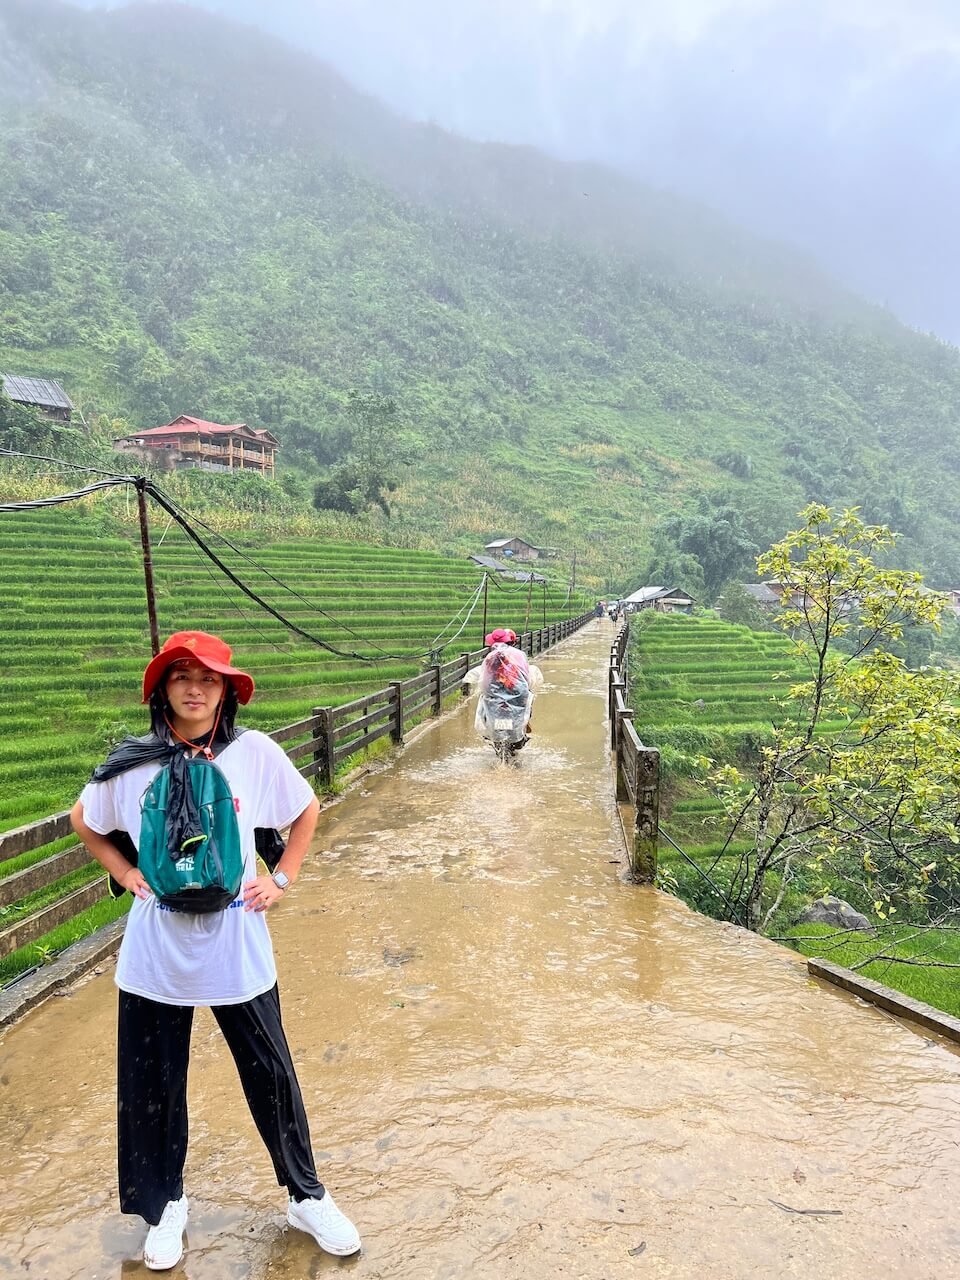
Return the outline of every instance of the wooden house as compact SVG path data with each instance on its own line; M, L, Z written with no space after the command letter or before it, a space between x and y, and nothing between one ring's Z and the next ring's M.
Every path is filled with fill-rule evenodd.
M541 555L540 549L521 538L515 537L496 539L486 544L484 549L491 557L505 556L515 560L529 561L539 559Z
M12 375L1 375L4 394L14 403L37 408L46 416L59 422L70 422L74 406L60 384L56 380Z
M275 473L275 456L280 442L269 430L251 428L245 424L222 425L182 414L170 423L115 440L119 448L137 453L144 457L162 458L171 469L197 467L214 471L253 470L272 477Z

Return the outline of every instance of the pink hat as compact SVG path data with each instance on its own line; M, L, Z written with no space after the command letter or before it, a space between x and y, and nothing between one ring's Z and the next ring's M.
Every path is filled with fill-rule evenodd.
M508 628L497 628L485 637L485 645L490 646L498 643L515 644L517 640L517 636L515 632Z

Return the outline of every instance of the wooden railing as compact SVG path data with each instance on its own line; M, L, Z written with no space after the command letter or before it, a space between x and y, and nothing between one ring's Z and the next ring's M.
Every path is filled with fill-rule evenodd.
M463 653L455 660L433 666L414 678L391 682L388 687L336 707L316 707L306 718L269 733L277 743L294 743L285 752L305 778L318 777L324 785L333 783L339 765L385 736L400 745L413 724L440 713L445 699L460 688L469 670L483 660L486 648ZM106 877L102 875L0 931L0 959L35 941L88 908L103 896ZM88 863L90 856L83 844L73 843L26 868L0 880L0 927L4 910ZM74 836L66 811L0 834L0 863ZM517 644L533 657L571 635L593 616L592 612L523 634Z
M627 706L628 692L626 657L629 638L629 619L625 619L611 648L608 689L608 710L610 730L610 742L616 776L617 801L632 804L634 811L632 830L627 838L631 875L639 882L652 883L656 880L659 819L660 758L657 749L644 746L633 723L634 710Z

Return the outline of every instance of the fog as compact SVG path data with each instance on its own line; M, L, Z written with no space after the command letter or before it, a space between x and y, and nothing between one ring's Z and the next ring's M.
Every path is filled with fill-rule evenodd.
M952 0L673 0L669 7L647 0L368 0L204 0L203 7L257 25L321 56L357 84L409 117L432 121L477 139L532 143L561 157L603 160L642 180L704 201L741 224L811 252L837 278L919 328L960 341L960 262L953 250L954 219L960 204L960 5Z

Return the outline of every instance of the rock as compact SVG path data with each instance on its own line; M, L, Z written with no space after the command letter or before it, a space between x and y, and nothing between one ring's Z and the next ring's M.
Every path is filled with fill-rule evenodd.
M838 928L875 934L875 929L864 915L858 912L846 902L832 895L828 895L815 901L798 916L798 924L816 923L830 925Z

